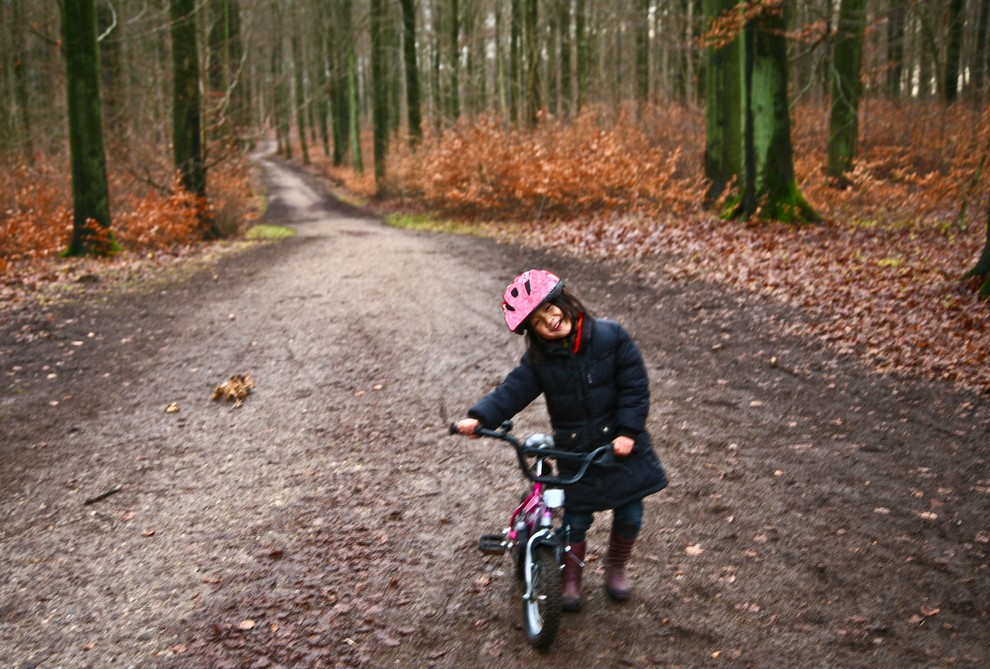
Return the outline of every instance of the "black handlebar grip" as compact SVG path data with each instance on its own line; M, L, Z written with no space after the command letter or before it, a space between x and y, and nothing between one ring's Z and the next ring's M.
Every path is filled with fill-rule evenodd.
M451 423L449 426L449 433L453 435L454 434L458 434L458 431L456 423Z

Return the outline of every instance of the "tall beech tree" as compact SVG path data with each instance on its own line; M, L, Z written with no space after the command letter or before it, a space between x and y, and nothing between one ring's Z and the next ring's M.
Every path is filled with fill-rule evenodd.
M845 174L850 171L857 152L859 129L858 111L861 90L860 73L862 57L862 42L866 10L866 0L841 0L837 30L831 51L831 102L828 145L827 174L842 186L847 183Z
M107 171L103 135L95 8L93 0L61 0L61 31L66 63L67 100L73 200L73 233L66 255L103 255L114 252L118 248L110 232L111 223Z
M736 0L704 0L704 13L708 21L708 31L705 37L706 47L706 123L705 170L709 185L705 199L710 205L721 195L734 179L738 179L743 173L743 164L742 59L742 40L738 38L738 29L728 21L736 7Z
M13 82L17 137L21 158L29 164L33 162L34 145L33 147L30 107L29 74L28 69L29 58L25 44L25 36L27 32L27 25L24 19L23 4L24 0L12 0L12 14L10 24L6 29L10 31L10 37L13 54Z
M352 44L350 35L351 21L351 2L335 2L328 8L329 18L327 25L327 38L330 75L331 132L333 140L332 159L335 166L344 165L350 148L350 118L351 114L349 88Z
M510 26L509 63L509 97L510 119L513 124L518 124L520 109L522 105L522 29L523 24L522 9L522 0L511 0Z
M946 45L945 64L945 71L943 79L943 99L946 104L951 104L955 102L958 96L959 86L959 69L960 65L964 23L963 18L963 11L965 4L965 0L949 0L948 17L948 37Z
M170 0L173 77L173 152L175 165L180 174L181 183L185 190L205 200L206 195L207 179L203 150L198 45L196 18L197 5L196 0ZM203 205L198 214L205 225L204 236L211 238L219 237L219 231Z
M387 147L388 121L387 92L385 78L386 47L384 33L385 9L382 0L371 0L370 5L371 72L373 133L374 172L377 192L381 194L384 190L385 168L385 160Z
M741 113L742 165L732 165L733 148L723 143L733 137L734 121L728 121L715 111L706 114L707 131L715 135L710 143L711 159L706 156L706 169L711 170L708 175L714 185L735 178L739 184L739 193L729 213L733 216L747 217L757 215L762 218L788 222L817 221L818 217L799 191L794 171L788 86L788 63L786 38L787 4L781 0L768 0L761 4L748 6L742 3L705 2L710 37L727 50L720 59L710 54L708 76L716 79L716 99L707 100L706 105L738 105ZM736 74L737 61L742 83L737 92L727 81ZM741 39L741 48L736 52L733 42Z
M414 0L400 0L401 4L403 20L403 53L406 87L407 120L408 126L409 140L412 145L418 144L422 138L422 121L421 98L416 43L416 12Z
M523 30L525 47L526 77L525 116L527 126L532 127L536 124L539 112L542 106L540 70L541 44L539 39L540 35L538 25L539 13L537 0L524 0Z
M888 98L895 99L901 95L901 90L903 75L905 71L905 27L906 3L902 0L889 0L887 29L886 34L886 92Z
M240 9L238 0L209 0L209 21L207 31L207 52L206 75L210 124L209 135L214 138L237 139L248 122L247 110L246 82L241 75L241 62L243 55L240 33Z
M587 0L576 0L575 11L576 72L577 77L577 110L583 109L587 101L591 67L591 53L589 33Z
M310 164L309 150L306 132L307 125L306 116L305 64L303 56L302 40L299 33L301 29L299 17L294 17L290 42L293 76L294 105L296 118L297 133L300 144L300 149L304 166Z

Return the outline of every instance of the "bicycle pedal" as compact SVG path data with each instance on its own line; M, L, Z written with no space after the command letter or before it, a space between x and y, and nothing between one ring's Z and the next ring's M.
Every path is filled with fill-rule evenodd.
M507 548L506 538L504 534L491 534L487 535L482 535L479 541L478 547L481 552L490 555L504 555Z

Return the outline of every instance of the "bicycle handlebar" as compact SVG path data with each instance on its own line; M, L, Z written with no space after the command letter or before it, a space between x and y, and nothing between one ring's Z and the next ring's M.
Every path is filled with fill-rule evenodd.
M614 463L614 454L612 444L603 445L587 453L578 453L556 449L534 447L523 444L513 435L509 433L512 427L511 421L506 421L499 430L479 427L474 431L474 435L502 440L507 442L514 447L519 465L525 476L531 481L554 487L571 485L582 479L592 464L605 467L610 466ZM526 456L548 457L560 461L568 461L580 464L576 474L568 478L546 475L536 475L526 460ZM460 434L455 424L451 424L449 428L450 434Z

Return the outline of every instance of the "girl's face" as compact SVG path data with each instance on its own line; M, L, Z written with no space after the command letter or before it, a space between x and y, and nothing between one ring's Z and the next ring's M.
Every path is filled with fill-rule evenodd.
M528 324L543 340L557 340L565 338L571 333L573 323L560 308L550 303L546 303L533 313L528 320Z

